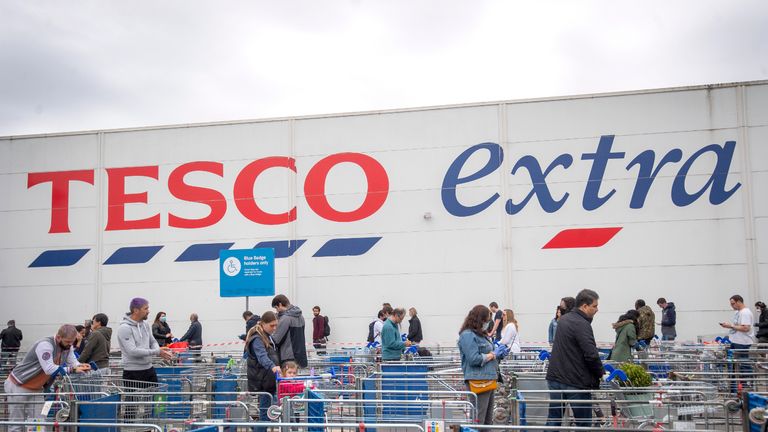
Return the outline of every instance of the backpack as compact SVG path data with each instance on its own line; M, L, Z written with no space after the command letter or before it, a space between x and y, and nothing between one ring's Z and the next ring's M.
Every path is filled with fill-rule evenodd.
M367 340L367 342L372 342L375 340L374 333L374 326L376 322L376 319L369 324L369 330Z
M329 320L327 316L325 316L324 319L324 337L328 337L330 335L331 331L329 324Z

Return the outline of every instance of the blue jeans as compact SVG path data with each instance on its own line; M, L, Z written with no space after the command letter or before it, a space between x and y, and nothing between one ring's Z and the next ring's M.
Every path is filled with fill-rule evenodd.
M592 425L592 403L587 401L591 401L591 393L584 392L574 393L568 392L572 390L580 391L581 389L555 381L547 381L550 391L550 399L557 400L567 400L573 412L576 426L589 427ZM565 402L550 402L549 412L547 426L560 426L563 418Z
M259 416L259 422L269 422L270 420L267 415L268 408L269 408L271 403L274 399L266 394L258 394ZM253 432L266 432L268 427L261 427L257 426L252 428Z
M732 393L738 393L738 383L742 383L743 386L749 386L749 380L752 374L752 367L749 363L749 353L745 351L741 351L739 352L733 352L733 359L737 362L737 366L732 369L735 372L734 377L734 381L732 385ZM749 350L752 344L743 344L731 343L730 348L732 350Z

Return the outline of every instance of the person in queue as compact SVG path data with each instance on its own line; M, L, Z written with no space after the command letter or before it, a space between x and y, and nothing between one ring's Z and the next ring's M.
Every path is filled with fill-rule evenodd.
M589 427L592 423L592 413L591 390L599 389L599 383L604 371L595 340L591 323L599 308L599 296L594 290L584 289L578 293L575 299L575 308L570 312L562 315L559 321L546 375L547 384L550 390L550 405L547 426L561 426L564 409L564 400L568 401L573 412L576 426Z
M168 347L160 347L152 334L151 327L146 321L149 314L149 304L147 300L139 297L132 299L129 305L130 312L124 316L117 333L120 350L122 354L121 363L123 370L123 379L132 382L138 381L156 383L158 382L157 375L152 363L152 355L159 355L164 361L173 359L173 354Z
M489 336L494 325L489 308L483 305L476 305L469 312L460 328L458 346L460 351L461 365L464 380L469 390L473 391L469 381L479 380L488 382L498 380L498 361L502 359L508 351L505 345L499 345L495 350ZM494 390L477 393L477 420L480 424L489 425L493 424Z
M157 342L160 347L166 346L172 343L173 335L170 327L167 321L167 314L163 311L159 311L156 315L155 319L152 325L152 330L153 336Z
M393 310L383 327L381 336L382 342L382 349L381 351L382 361L399 361L404 350L412 345L410 340L402 341L399 331L399 326L403 319L406 311L402 308L398 308Z
M90 365L79 363L75 356L73 346L77 338L77 329L71 325L62 325L54 336L41 339L34 344L23 358L14 368L9 375L4 384L9 413L9 420L19 422L36 420L43 421L44 417L41 413L43 405L43 391L51 385L56 376L71 373L85 372L90 370ZM11 425L7 431L12 432L21 432L25 428L21 425Z
M258 395L259 415L259 421L265 422L269 420L267 416L267 410L271 402L276 396L277 390L276 373L280 373L281 369L276 346L272 336L276 331L278 326L278 316L270 310L262 314L260 321L250 329L246 337L247 376L248 392L267 393ZM255 427L253 432L265 432L267 427Z

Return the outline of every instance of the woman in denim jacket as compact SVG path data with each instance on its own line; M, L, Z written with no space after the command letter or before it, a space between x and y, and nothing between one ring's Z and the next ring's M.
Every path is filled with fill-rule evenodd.
M458 345L461 356L461 366L465 382L472 380L495 380L499 376L497 371L498 365L497 358L504 356L504 347L500 346L495 353L493 345L487 336L493 325L489 309L482 305L477 305L470 310L460 330ZM489 425L493 423L494 390L477 394L477 410L479 423Z

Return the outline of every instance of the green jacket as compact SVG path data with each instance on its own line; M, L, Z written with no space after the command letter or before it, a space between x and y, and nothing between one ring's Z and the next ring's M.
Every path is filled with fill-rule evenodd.
M386 361L389 360L400 360L402 352L404 351L405 345L401 338L397 325L390 319L387 319L384 324L381 332L382 348L382 360Z
M631 319L612 324L617 334L615 343L611 353L610 360L621 362L628 362L632 360L632 348L637 342L637 336L635 327Z

